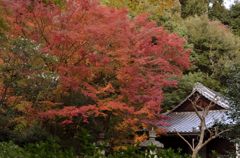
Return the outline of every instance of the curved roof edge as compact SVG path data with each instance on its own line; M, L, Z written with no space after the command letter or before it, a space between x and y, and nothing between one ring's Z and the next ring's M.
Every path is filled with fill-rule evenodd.
M229 104L230 105L228 100L227 99L227 98L211 89L198 82L194 84L194 86L191 93L181 102L175 107L171 110L165 113L166 115L172 112L178 108L186 101L196 92L200 93L203 96L217 105L225 109L229 109L230 108Z

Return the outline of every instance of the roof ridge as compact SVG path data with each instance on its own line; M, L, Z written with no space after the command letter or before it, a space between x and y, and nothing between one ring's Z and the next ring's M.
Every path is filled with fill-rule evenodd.
M190 97L196 92L200 93L202 95L206 98L218 105L225 109L229 109L230 108L229 105L229 101L223 96L217 92L216 92L213 90L205 86L201 83L200 82L196 82L194 85L194 86L191 93L183 100L179 103L179 104L169 111L163 114L167 115L172 112L179 107L186 101L187 101L189 97Z
M228 109L229 107L229 102L226 97L215 91L205 86L201 83L200 82L196 82L193 88L193 91L197 91L198 92L208 99L215 103L223 108Z
M209 110L209 113L216 112L226 112L230 111L226 109L221 109L219 110ZM185 111L181 112L173 112L174 114L185 113L197 113L194 111ZM201 112L203 111L199 111L197 112Z

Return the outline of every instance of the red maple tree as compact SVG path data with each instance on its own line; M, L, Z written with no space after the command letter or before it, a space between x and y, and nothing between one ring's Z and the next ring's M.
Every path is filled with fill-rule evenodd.
M41 0L6 0L5 6L9 12L8 20L12 28L11 35L18 36L23 36L36 42L42 44L44 53L56 56L58 60L58 64L55 68L59 75L59 88L61 93L66 93L72 91L80 93L86 97L92 99L91 103L83 105L66 105L61 109L53 109L42 114L47 117L60 116L68 118L64 123L72 123L71 118L81 116L86 121L89 116L105 116L109 111L116 115L124 115L124 120L144 121L158 117L161 110L161 105L163 98L163 88L176 85L176 77L180 76L183 70L189 67L189 50L184 48L185 40L175 34L170 33L166 31L162 27L158 27L155 22L148 20L148 15L141 15L134 18L129 18L127 10L120 10L100 5L98 1L94 0L83 0L67 1L61 8L53 3L47 3Z

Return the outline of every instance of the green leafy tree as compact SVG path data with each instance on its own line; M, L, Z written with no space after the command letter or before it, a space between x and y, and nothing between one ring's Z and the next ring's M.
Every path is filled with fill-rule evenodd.
M129 10L129 14L132 16L136 16L143 13L148 13L152 19L159 20L159 18L160 18L170 14L168 13L173 13L180 12L180 4L178 0L102 0L102 3L112 7L121 8L126 8Z
M0 145L0 158L17 158L15 157L20 158L29 158L30 156L31 155L22 148L12 142L1 142Z
M215 78L220 80L221 84L225 82L225 77L230 68L232 64L239 61L235 59L239 56L239 48L240 50L239 40L230 30L218 21L210 21L205 15L200 17L193 17L189 18L185 21L188 32L188 39L189 43L193 44L193 48L194 52L192 55L192 61L193 63L192 70L205 72L211 76L215 77Z
M240 2L239 2L235 4L231 7L231 8L229 12L230 12L229 15L230 13L229 17L230 15L229 21L230 19L229 24L233 31L236 35L240 36Z
M183 18L187 18L186 17L198 15L199 16L205 14L209 13L208 12L208 4L209 4L208 0L180 0L181 6L181 14Z
M174 107L179 103L187 96L191 93L192 89L196 82L204 83L204 85L205 85L212 88L213 86L216 91L221 91L222 86L221 85L218 80L215 79L210 76L206 73L200 71L198 72L193 72L195 71L185 74L179 81L179 83L177 87L176 88L172 88L166 89L165 100L164 104L165 106L165 110L167 110Z
M216 20L220 20L223 24L228 25L229 23L229 10L225 8L224 3L224 1L222 0L213 0L211 4L212 4L210 8L209 6L209 10L208 14L210 19Z
M239 50L240 52L239 38L234 35L229 29L218 21L213 21L209 20L207 16L202 16L198 17L190 17L184 20L183 25L184 35L188 40L188 46L194 51L191 55L191 59L192 63L191 69L187 71L181 80L179 80L179 85L175 88L166 89L165 100L165 107L166 109L177 104L185 97L191 92L192 88L196 82L200 82L209 87L219 92L225 93L226 89L227 77L230 70L233 65L239 63Z
M240 66L238 65L239 66L235 66L229 75L228 86L228 90L227 94L230 101L231 109L230 117L233 119L235 127L234 130L231 131L230 136L234 141L240 141L239 139L240 137L240 128L239 130L240 122Z
M4 134L3 135L2 140L12 139L16 139L18 141L23 141L31 137L35 139L38 137L33 133L38 133L40 137L41 128L38 128L37 121L38 117L36 116L39 111L50 108L48 107L55 104L51 102L53 98L52 93L56 86L57 80L57 75L50 69L54 66L55 58L41 52L40 49L41 46L27 39L23 38L19 38L14 40L8 40L6 45L2 48L0 58L0 115L1 120L0 125L2 127L0 133Z

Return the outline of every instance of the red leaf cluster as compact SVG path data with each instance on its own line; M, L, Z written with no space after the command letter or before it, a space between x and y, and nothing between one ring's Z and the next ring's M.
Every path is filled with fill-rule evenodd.
M19 36L24 36L44 45L43 51L48 54L55 55L58 59L58 66L55 68L59 75L60 84L64 91L72 90L79 92L95 101L96 105L74 106L67 106L60 110L50 110L44 114L50 117L57 115L67 117L79 116L86 118L90 115L98 116L106 111L115 111L117 115L123 112L137 116L143 115L147 118L153 118L160 114L160 106L163 99L163 88L176 85L174 78L181 75L181 71L189 67L189 51L184 48L185 40L164 30L162 27L158 27L155 22L149 21L147 15L143 15L130 19L126 10L119 10L100 5L97 1L84 0L66 1L65 7L61 8L53 4L48 4L44 3L40 0L6 0L6 8L10 9L9 21L12 26L12 34ZM111 79L106 79L106 76L112 76ZM63 123L72 123L69 120Z

